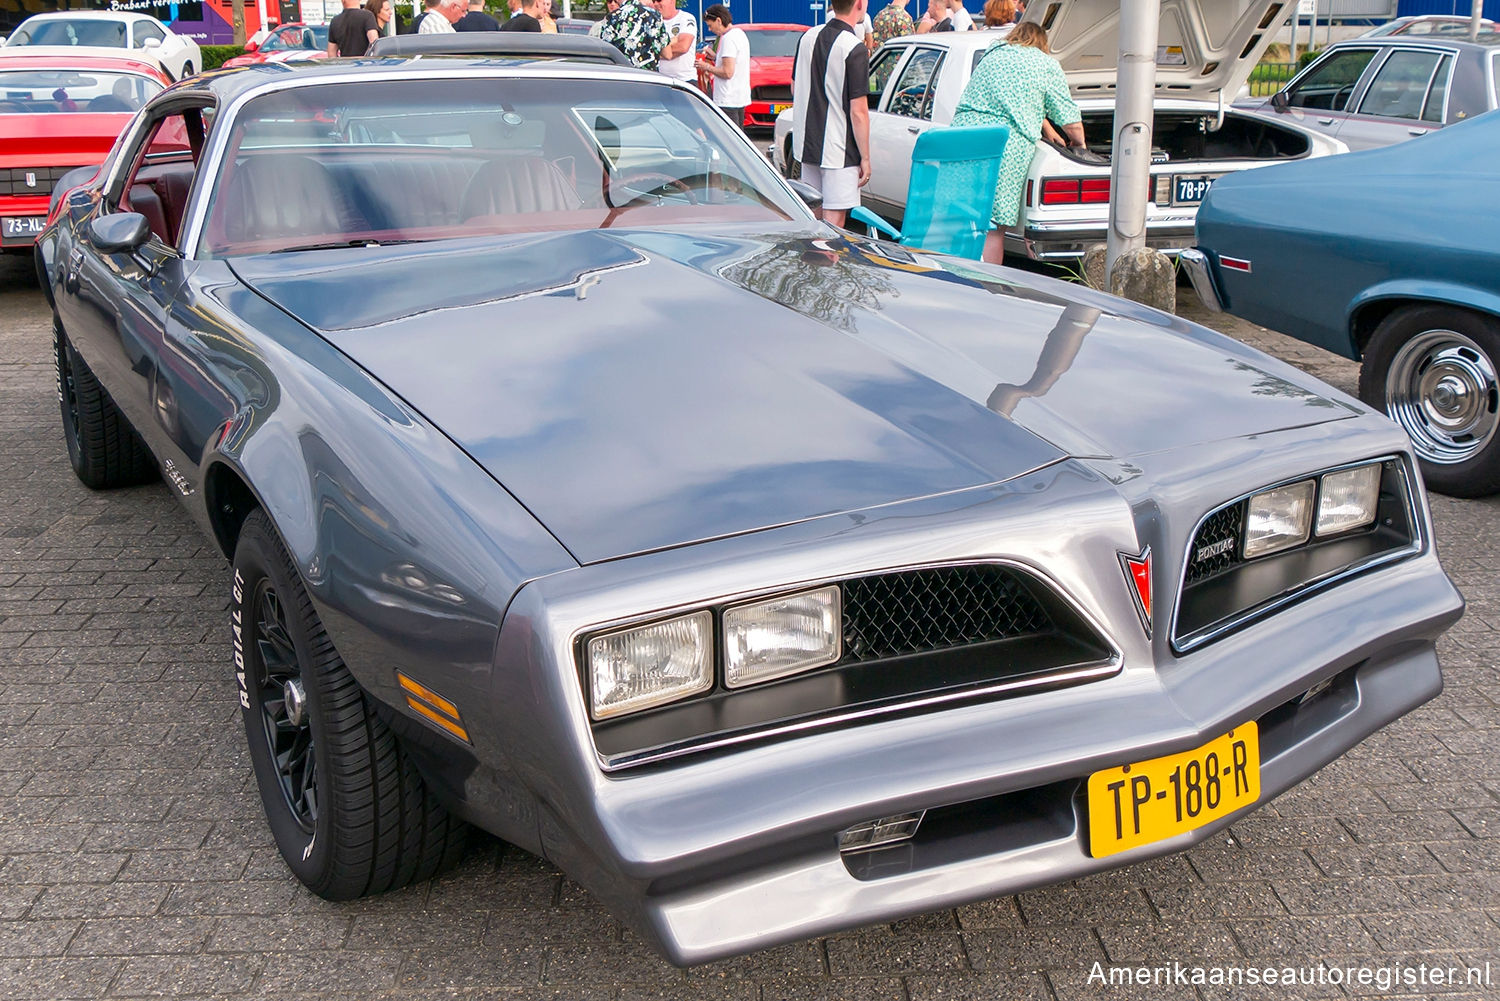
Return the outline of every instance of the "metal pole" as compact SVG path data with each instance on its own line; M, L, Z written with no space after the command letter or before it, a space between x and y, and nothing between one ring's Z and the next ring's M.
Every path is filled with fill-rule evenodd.
M1483 6L1484 0L1473 0L1472 9L1471 22L1469 28L1469 38L1472 42L1477 40L1483 17Z
M1113 138L1110 220L1106 253L1105 282L1108 289L1115 262L1124 253L1144 248L1147 201L1149 193L1157 44L1161 5L1159 0L1120 0L1119 55Z

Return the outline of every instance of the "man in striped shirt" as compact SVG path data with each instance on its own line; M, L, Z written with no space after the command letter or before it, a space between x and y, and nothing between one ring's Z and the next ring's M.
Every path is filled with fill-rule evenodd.
M867 0L829 0L835 16L819 29L806 31L799 41L793 68L793 152L802 164L802 179L820 191L824 199L817 215L836 226L844 226L848 210L859 204L859 190L870 178L868 93L869 89L869 52L854 30L866 16Z

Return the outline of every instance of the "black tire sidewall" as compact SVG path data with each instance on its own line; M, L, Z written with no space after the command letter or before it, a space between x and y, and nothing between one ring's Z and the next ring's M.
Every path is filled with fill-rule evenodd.
M54 342L58 399L65 440L71 466L81 479L87 480L87 471L84 467L84 459L80 436L81 432L75 412L68 399L70 378L74 383L73 391L76 395L76 371L71 347L59 325L54 323Z
M308 625L300 611L305 594L285 552L263 512L256 510L246 519L235 550L231 591L231 625L234 665L239 701L253 770L269 825L278 849L299 880L316 893L333 879L334 862L332 826L337 807L332 786L321 677L309 654ZM282 601L306 693L317 779L318 813L311 836L303 829L286 801L264 733L261 708L255 696L263 669L252 649L255 621L254 597L261 580L268 580Z
M1382 413L1386 413L1386 392L1391 366L1402 347L1413 337L1429 330L1447 329L1460 333L1472 340L1488 357L1492 366L1500 367L1500 321L1460 307L1433 304L1406 307L1394 312L1379 324L1372 335L1363 354L1359 380L1359 396L1363 402ZM1480 497L1500 491L1500 433L1497 433L1478 455L1462 463L1438 465L1418 456L1426 485L1437 492L1457 497Z

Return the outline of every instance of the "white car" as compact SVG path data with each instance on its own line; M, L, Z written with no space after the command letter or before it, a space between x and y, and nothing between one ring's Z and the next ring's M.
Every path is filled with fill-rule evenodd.
M103 54L117 54L120 49L131 50L132 55L159 63L165 72L175 80L180 80L202 69L203 63L198 44L191 38L171 32L159 19L143 14L115 11L70 10L32 15L21 23L5 42L5 48L23 47L46 47L50 49L103 49L112 51Z
M1215 177L1264 164L1347 151L1343 144L1319 133L1228 105L1285 19L1286 6L1277 0L1254 0L1234 5L1217 0L1161 0L1147 245L1171 253L1192 246L1196 208ZM1025 19L1042 23L1081 109L1091 158L1041 142L1033 159L1016 230L1007 235L1007 252L1035 259L1077 259L1090 244L1106 241L1120 5L1112 0L1038 0L1028 5ZM864 205L895 222L903 216L913 143L924 129L948 124L973 70L989 46L1009 29L906 36L889 41L871 57L871 180L861 193ZM791 159L791 110L777 117L772 157L784 174Z

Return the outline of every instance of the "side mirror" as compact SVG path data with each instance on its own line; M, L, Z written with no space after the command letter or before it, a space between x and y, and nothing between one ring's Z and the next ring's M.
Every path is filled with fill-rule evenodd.
M105 254L124 253L134 253L144 244L151 234L150 226L144 215L132 212L121 212L96 217L90 224L89 233L91 241L100 252Z
M152 49L160 47L162 43L160 39L147 37L142 43L142 47L146 49Z
M1289 103L1286 90L1280 90L1271 97L1270 102L1273 108L1279 111L1284 111L1288 109Z
M820 208L823 200L820 191L809 184L799 179L788 179L787 182L798 196L807 204L809 208L815 209Z
M260 42L251 41L247 41L244 46L244 51L246 54L253 53L259 50L260 46Z

